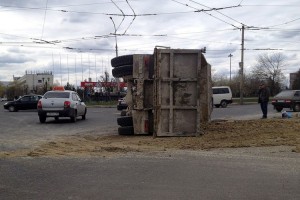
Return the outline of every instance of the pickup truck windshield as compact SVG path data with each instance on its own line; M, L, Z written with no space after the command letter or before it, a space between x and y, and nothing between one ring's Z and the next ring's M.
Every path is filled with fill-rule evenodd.
M69 98L70 93L68 92L49 92L45 94L44 97L45 98Z

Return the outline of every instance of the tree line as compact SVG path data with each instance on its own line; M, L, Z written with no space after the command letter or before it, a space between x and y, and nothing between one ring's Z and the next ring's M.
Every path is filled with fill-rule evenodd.
M256 59L256 63L251 68L249 72L244 73L244 90L243 97L252 97L257 96L258 89L259 83L263 82L269 87L271 95L273 96L285 89L288 89L286 76L285 78L283 71L288 67L287 62L287 58L281 53L276 53L272 54L264 54L258 55ZM213 86L217 86L226 85L231 87L232 91L234 97L240 97L240 78L241 80L239 73L230 80L223 75L213 75L212 79L213 83ZM293 84L288 88L293 89L300 89L300 68L298 74Z
M287 58L281 53L275 53L273 54L261 54L257 56L255 65L251 68L250 72L244 73L244 92L243 97L252 97L257 96L258 87L261 82L265 82L269 88L272 96L277 94L282 90L287 89L286 78L282 72L288 67L287 62ZM213 86L221 86L225 85L231 87L233 95L233 97L240 97L240 77L238 74L233 76L231 80L223 75L214 74L212 77ZM0 98L5 96L9 99L12 99L16 96L20 96L24 95L24 90L23 86L15 82L6 87L0 81ZM290 89L300 89L300 68L297 73L296 77L292 85L290 85ZM103 81L113 81L114 79L110 77L109 73L105 71L105 75L99 78ZM75 86L68 83L64 86L67 89L75 90ZM46 93L45 88L40 88L42 89L36 91L37 94L42 94ZM112 92L112 88L105 88L105 92ZM84 90L79 92L84 96L85 92Z

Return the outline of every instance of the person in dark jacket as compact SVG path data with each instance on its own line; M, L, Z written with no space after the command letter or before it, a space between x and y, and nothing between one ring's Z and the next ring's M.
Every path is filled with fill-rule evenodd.
M258 103L260 103L261 109L263 114L262 119L266 119L267 118L268 106L269 98L270 94L269 90L264 83L261 83L259 87L258 96Z

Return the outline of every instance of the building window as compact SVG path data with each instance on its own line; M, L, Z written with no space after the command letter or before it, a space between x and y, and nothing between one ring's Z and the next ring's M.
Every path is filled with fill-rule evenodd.
M38 80L38 83L42 83L42 80Z

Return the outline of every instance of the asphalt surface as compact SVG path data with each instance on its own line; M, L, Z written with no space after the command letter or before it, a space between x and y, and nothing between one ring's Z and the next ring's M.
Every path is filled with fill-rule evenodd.
M26 148L30 148L38 146L42 142L54 139L59 136L66 135L84 134L87 133L91 134L95 133L100 134L117 134L117 118L120 117L120 112L115 108L89 107L87 113L86 120L81 120L79 117L76 123L72 123L69 118L61 118L58 122L53 119L55 118L47 118L46 124L40 124L36 110L26 111L12 112L2 109L3 102L1 102L0 117L0 151L12 150ZM261 116L261 112L258 104L253 104L249 105L230 105L226 108L214 108L212 115L212 120L232 120L255 119L259 119ZM269 117L280 117L281 114L276 112L269 104Z
M258 156L234 154L225 154L213 152L197 152L167 153L156 155L130 155L113 158L66 158L62 159L40 158L29 159L27 158L0 160L0 199L10 200L21 199L25 200L34 199L124 199L132 200L149 199L163 200L168 199L222 199L239 200L243 199L256 200L281 200L285 199L292 200L300 200L300 158L290 157Z
M0 151L35 147L44 141L52 140L61 135L73 135L85 133L110 134L117 134L117 119L120 115L120 112L115 108L102 108L98 107L94 108L89 108L86 116L86 120L83 120L79 117L76 123L72 123L69 118L62 118L58 121L55 121L54 118L47 118L46 124L41 124L39 121L38 115L36 110L14 112L10 112L3 109L1 104L0 115Z
M300 154L274 151L271 149L267 152L256 148L254 152L248 149L201 151L167 151L163 153L154 152L145 154L138 153L112 157L86 157L36 158L32 157L0 159L0 199L10 200L27 199L131 199L135 200L146 199L256 199L277 199L300 200ZM86 120L78 120L75 124L66 119L57 122L50 120L40 125L36 111L23 111L12 113L2 110L0 112L0 151L24 148L32 148L42 142L53 139L61 135L69 135L86 133L91 134L117 134L116 119L119 115L115 108L89 108ZM258 103L251 105L232 105L224 109L220 108L213 111L212 119L239 119L260 118L261 114ZM270 117L281 115L270 108Z

